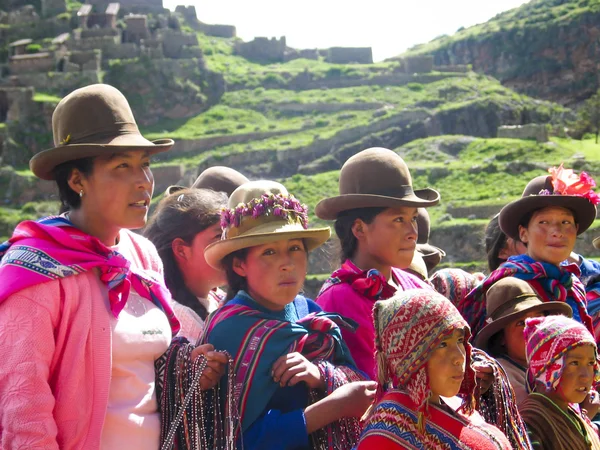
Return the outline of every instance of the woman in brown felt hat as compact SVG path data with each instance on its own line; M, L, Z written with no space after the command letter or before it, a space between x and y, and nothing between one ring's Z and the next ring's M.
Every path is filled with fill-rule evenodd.
M261 180L244 184L234 191L229 200L229 206L222 214L223 239L207 247L205 254L207 262L214 267L225 269L228 282L227 302L208 318L204 341L235 355L235 387L242 425L243 448L276 450L295 449L335 450L353 448L360 432L359 419L374 398L376 383L364 381L364 374L357 370L340 334L340 327L353 328L353 324L336 315L323 313L317 304L299 294L306 275L308 252L322 245L331 236L329 227L308 229L307 208L288 193L284 186L273 181Z
M320 219L335 220L335 229L342 248L342 266L331 275L322 288L316 302L326 311L335 312L354 320L360 325L356 333L342 332L358 367L375 380L376 364L374 352L375 333L372 312L374 301L391 297L398 290L419 289L432 289L418 277L401 270L408 268L414 256L418 236L417 225L418 208L433 206L439 202L439 195L433 188L413 191L411 173L402 158L391 150L380 148L371 148L354 155L343 166L340 173L339 196L324 199L317 204L315 212Z
M573 309L573 318L581 322L594 334L594 327L591 315L597 325L600 321L600 316L596 310L600 308L600 302L591 298L589 291L587 301L585 288L579 279L580 269L576 264L563 264L572 253L577 236L589 228L596 216L596 205L600 199L593 189L595 182L585 173L578 175L571 170L564 169L562 166L549 169L550 175L537 177L528 183L521 198L506 205L501 211L499 217L500 228L510 238L523 242L527 248L526 254L511 257L489 276L459 304L458 309L466 317L475 333L482 328L485 317L485 296L488 289L496 282L504 277L513 276L527 281L543 301L564 301Z
M155 249L149 241L129 231L144 226L154 185L150 164L152 154L169 150L174 143L171 139L149 142L139 132L127 100L117 89L107 85L92 85L72 92L58 103L52 118L55 148L40 152L31 159L30 168L38 178L56 181L65 214L19 224L12 238L0 248L0 337L6 345L0 346L0 445L3 449L36 448L90 449L109 448L147 449L160 447L161 424L155 380L155 362L166 352L179 329L179 324L169 305L169 294L162 279L162 266ZM215 386L224 370L227 357L206 346L193 350L187 347L181 354L182 362L204 354L209 368L203 371L199 384L204 388Z
M165 280L173 298L172 306L181 324L180 335L195 343L202 333L207 316L219 307L225 298L225 293L219 288L226 283L225 273L221 270L213 268L206 262L204 251L207 246L221 238L220 217L221 210L227 206L227 198L239 186L249 181L245 176L233 169L220 165L204 170L189 189L179 186L169 186L143 233L156 247L164 265Z
M486 326L475 336L474 345L497 359L507 373L518 404L525 400L528 394L526 390L526 372L527 368L526 347L523 333L526 319L554 314L561 314L571 318L572 310L565 302L542 302L527 282L513 277L508 277L500 280L489 289L486 298Z

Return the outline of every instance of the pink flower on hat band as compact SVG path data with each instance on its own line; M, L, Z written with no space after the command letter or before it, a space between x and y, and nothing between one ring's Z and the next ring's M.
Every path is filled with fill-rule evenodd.
M558 167L553 167L548 170L552 179L553 192L552 193L546 189L541 190L538 195L562 195L577 196L585 198L593 204L596 205L600 204L600 196L592 190L596 185L595 180L584 171L579 176L571 169L565 169L562 164Z
M250 217L256 219L262 216L268 216L272 215L284 219L292 219L300 223L304 229L308 229L308 210L306 205L302 204L291 195L287 196L280 194L263 194L260 198L256 198L245 204L241 203L233 209L223 209L221 213L221 219L220 223L222 230L231 226L235 227L239 227L242 221L243 217Z

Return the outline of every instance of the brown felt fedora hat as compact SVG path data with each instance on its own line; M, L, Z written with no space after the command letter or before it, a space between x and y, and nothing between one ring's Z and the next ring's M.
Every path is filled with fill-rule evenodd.
M532 312L545 312L553 314L561 314L572 318L572 309L566 302L543 302L526 281L513 277L506 277L493 284L486 293L486 324L475 337L474 343L477 348L487 351L489 339L522 314Z
M539 176L530 181L525 188L521 198L510 203L503 207L499 215L499 225L502 231L512 239L519 240L519 226L524 218L533 211L547 207L562 207L572 211L578 226L578 230L577 235L581 234L588 229L595 219L596 215L596 206L585 197L570 195L555 195L551 176Z
M290 195L285 187L276 181L260 180L243 184L232 193L228 201L228 209L222 212L221 225L223 229L223 235L221 240L210 245L206 248L204 253L207 263L215 268L221 268L222 258L238 250L281 240L298 239L303 239L307 250L310 251L324 244L331 235L330 227L307 229L308 220L306 206L299 203L294 197Z
M231 168L223 166L214 166L205 170L200 174L190 188L197 189L210 189L219 192L225 192L229 196L242 184L249 182L249 179L239 172ZM173 185L168 187L165 192L165 196L169 196L176 192L186 188L183 186Z
M30 168L37 177L47 180L53 180L55 167L65 162L85 158L105 155L132 150L147 150L152 154L169 150L175 142L170 139L150 141L142 136L135 121L132 111L124 95L116 88L103 84L95 84L75 90L62 99L55 108L52 118L54 148L44 150L33 156L30 162Z
M360 152L347 160L341 168L339 183L339 196L323 199L316 205L315 214L320 218L326 220L335 220L339 213L348 210L369 207L423 207L434 206L439 202L440 196L438 192L430 188L413 191L412 180L408 167L402 158L393 151L383 148L371 148Z
M418 235L416 247L416 251L420 253L423 260L427 268L427 271L430 272L437 266L446 255L445 251L438 247L429 244L430 226L430 218L426 208L418 208L418 215L417 219Z

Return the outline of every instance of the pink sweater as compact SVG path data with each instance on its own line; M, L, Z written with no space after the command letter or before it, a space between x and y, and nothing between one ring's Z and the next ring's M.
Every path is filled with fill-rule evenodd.
M363 296L357 292L347 282L333 285L319 295L316 300L324 311L340 314L357 322L359 326L355 333L342 328L342 335L356 364L357 368L365 372L370 379L377 380L377 367L375 355L375 332L373 314L374 301ZM432 290L431 286L422 281L415 276L399 269L393 268L392 272L395 280L401 290L418 289L425 289Z
M0 418L0 448L4 450L15 449L59 449L63 450L80 449L91 450L99 448L107 405L111 374L111 330L109 321L110 313L107 290L94 271L33 286L14 294L0 304ZM124 229L120 235L120 247L128 246L134 264L142 268L162 273L162 263L152 244L144 238Z

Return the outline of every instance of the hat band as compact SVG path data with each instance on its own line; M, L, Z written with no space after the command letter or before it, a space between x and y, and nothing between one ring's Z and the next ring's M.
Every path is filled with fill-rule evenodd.
M411 185L402 185L389 188L376 189L366 189L362 190L363 188L359 189L360 192L348 193L346 194L358 194L375 195L389 197L401 198L411 196L415 194Z
M494 321L499 319L503 317L507 311L514 307L516 304L521 303L524 299L531 298L535 298L539 300L539 304L543 304L537 295L529 293L525 293L515 297L510 301L505 303L497 308L491 313L489 318Z
M60 140L59 145L82 144L92 144L105 139L127 134L139 134L138 126L134 123L128 122L117 122L106 127L94 129L93 132L85 132L77 134L68 134L64 139Z
M255 218L251 216L243 217L239 226L231 226L226 229L224 235L226 239L234 238L249 233L253 230L266 224L277 222L281 223L281 227L288 225L300 225L303 230L307 228L303 227L303 223L298 216L289 214L287 217L272 215L266 215Z

